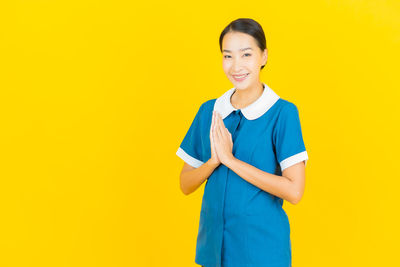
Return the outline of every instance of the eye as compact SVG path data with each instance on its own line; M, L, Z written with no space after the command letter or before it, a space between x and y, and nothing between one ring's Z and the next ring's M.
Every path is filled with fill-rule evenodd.
M247 55L251 56L251 54L250 53L247 53L243 55Z
M224 58L231 57L229 55L225 55Z

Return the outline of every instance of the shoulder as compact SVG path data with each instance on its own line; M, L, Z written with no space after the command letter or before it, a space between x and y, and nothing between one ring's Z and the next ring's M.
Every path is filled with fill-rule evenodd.
M207 100L200 105L199 112L204 115L201 116L207 116L207 114L212 114L213 108L214 110L214 105L216 101L215 97L214 99L211 99Z
M282 128L286 128L288 124L289 125L294 126L292 125L298 124L300 119L299 112L297 107L294 103L284 99L279 99L276 104L277 104L276 111L276 130Z
M208 124L209 124L210 120L212 117L212 113L214 105L216 99L211 99L201 103L198 107L198 109L194 119L194 124L195 122L196 127L200 127L200 129L206 129Z
M280 98L276 103L279 114L279 117L288 115L292 114L296 114L298 113L298 109L296 105L292 102L289 101L285 99Z
M205 109L210 109L212 110L216 101L216 98L212 99L210 99L204 102L203 102L201 106Z

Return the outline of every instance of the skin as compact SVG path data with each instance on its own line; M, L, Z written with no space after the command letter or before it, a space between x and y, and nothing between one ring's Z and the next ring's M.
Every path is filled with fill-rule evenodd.
M281 176L269 173L261 170L249 164L234 157L232 153L233 144L231 135L229 131L225 126L222 118L217 112L213 111L212 123L210 131L211 158L199 167L195 168L185 162L180 175L180 186L183 193L187 195L195 191L211 175L215 168L222 164L229 168L246 181L269 193L279 197L293 204L298 204L304 194L305 182L305 165L303 161L293 165L283 170ZM252 103L261 96L263 89L262 83L260 81L260 70L261 66L266 64L267 58L267 50L262 51L257 45L256 40L248 34L236 32L229 32L224 37L222 46L223 50L223 59L222 63L224 71L228 78L237 89L231 97L231 102L234 107L239 109L243 108ZM233 74L244 74L249 73L248 77L240 83L233 78Z

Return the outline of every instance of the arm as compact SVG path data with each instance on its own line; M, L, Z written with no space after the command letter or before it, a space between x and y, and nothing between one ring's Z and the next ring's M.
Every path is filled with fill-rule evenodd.
M223 163L229 168L241 177L250 183L260 188L265 191L277 196L288 201L293 204L297 204L300 200L304 192L305 178L305 166L304 161L295 164L283 170L282 176L272 174L263 171L251 165L232 156Z
M232 140L231 135L224 125L220 116L218 114L216 122L216 128L212 131L216 141L215 144L218 156L221 163L225 165L245 180L263 190L288 201L293 204L297 204L300 200L304 191L305 169L304 160L282 170L282 176L272 174L263 171L253 166L234 157L232 153Z
M200 166L201 167L196 168L190 165L185 162L180 176L180 186L183 193L187 195L195 191L211 174L214 170L216 168L221 164L221 162L216 152L214 140L213 135L213 130L216 124L215 121L215 113L213 112L212 122L209 135L210 136L211 158L206 162Z
M199 167L197 168L190 165L185 162L180 175L180 187L182 192L186 195L188 195L196 190L211 174L214 170L219 164L214 162L210 159Z

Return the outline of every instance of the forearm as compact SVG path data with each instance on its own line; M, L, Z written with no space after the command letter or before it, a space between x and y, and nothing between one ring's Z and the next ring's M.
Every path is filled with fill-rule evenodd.
M249 164L234 157L232 157L224 164L242 178L254 185L265 191L288 201L291 203L294 203L295 195L295 190L293 182L289 179L283 176L275 175L261 170Z
M211 175L214 170L219 164L212 163L209 159L208 161L203 164L199 167L188 171L182 172L180 179L181 181L181 189L185 195L187 195L193 192Z

